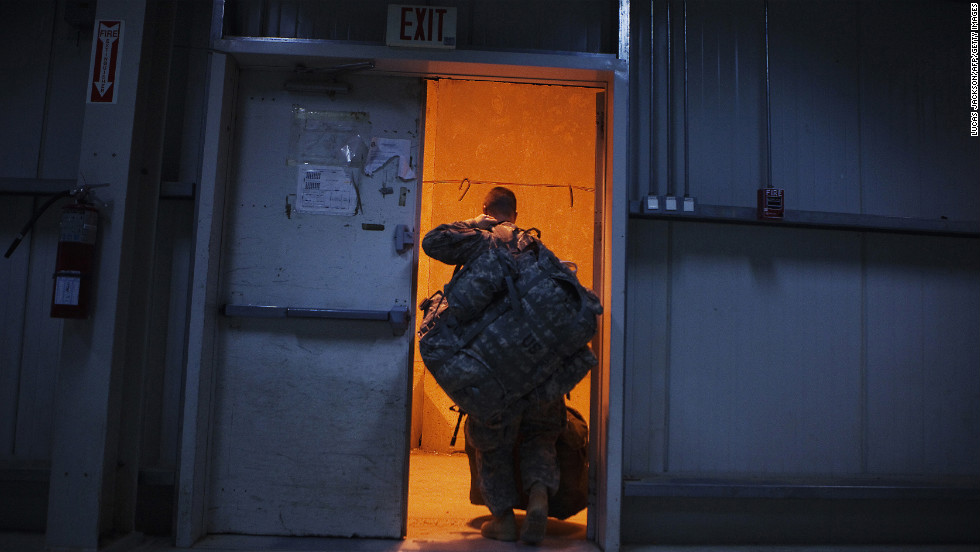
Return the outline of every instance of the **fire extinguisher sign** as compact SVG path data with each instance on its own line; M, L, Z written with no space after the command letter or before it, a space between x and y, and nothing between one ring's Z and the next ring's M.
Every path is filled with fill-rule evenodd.
M57 274L55 277L55 283L53 305L59 306L62 305L75 306L79 305L80 299L81 277L76 275Z
M104 103L115 104L117 100L118 66L122 47L124 22L120 20L97 20L95 24L95 36L91 56L91 64L89 88L87 103Z

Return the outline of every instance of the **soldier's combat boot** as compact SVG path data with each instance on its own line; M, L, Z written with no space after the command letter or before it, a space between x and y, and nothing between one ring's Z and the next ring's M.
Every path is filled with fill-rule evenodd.
M545 535L547 527L548 509L548 489L542 484L538 482L532 485L529 492L529 496L525 520L522 528L520 537L523 542L532 545L541 543Z
M481 528L481 533L483 537L502 541L517 541L517 529L516 520L512 511L500 517L494 516L492 520L484 522Z

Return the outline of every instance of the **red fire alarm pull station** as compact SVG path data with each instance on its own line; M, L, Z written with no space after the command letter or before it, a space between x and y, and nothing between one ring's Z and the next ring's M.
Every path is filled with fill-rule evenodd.
M764 188L758 190L757 200L758 204L758 217L761 219L774 220L782 220L784 213L784 189Z

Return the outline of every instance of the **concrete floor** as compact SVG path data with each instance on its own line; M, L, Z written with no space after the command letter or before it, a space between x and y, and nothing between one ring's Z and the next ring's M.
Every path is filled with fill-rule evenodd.
M571 552L598 552L598 548L586 540L586 513L582 512L565 521L550 519L546 538L539 547L531 547L518 543L501 543L480 537L479 526L490 517L485 507L471 505L468 500L469 473L466 455L460 454L436 454L413 451L410 461L410 489L407 537L402 540L309 538L264 537L225 535L209 536L195 545L192 550L214 552L409 552L423 551L444 552L490 552L535 550ZM980 552L977 546L680 546L622 545L622 552ZM133 535L103 549L99 552L184 552L188 549L174 548L170 538ZM0 533L0 552L39 552L44 550L44 535L37 534Z
M469 469L466 454L425 453L415 450L410 456L410 472L407 535L403 540L309 538L265 537L230 535L212 535L197 543L192 550L212 552L289 552L296 551L319 552L396 552L426 551L491 552L530 548L526 545L496 542L481 537L479 527L490 516L485 506L476 506L469 503ZM550 518L547 537L538 549L568 552L597 552L598 548L586 541L586 511L564 521ZM136 535L104 548L104 552L183 552L187 550L173 547L171 538L140 536ZM44 536L36 534L0 534L0 552L31 552L44 550ZM517 512L518 523L523 520L522 512Z

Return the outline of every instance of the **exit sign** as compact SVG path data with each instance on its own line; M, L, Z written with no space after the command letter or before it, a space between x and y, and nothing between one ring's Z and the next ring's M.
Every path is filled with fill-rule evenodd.
M390 46L398 46L454 49L456 45L456 7L447 7L404 5L389 5L388 10L386 44Z

